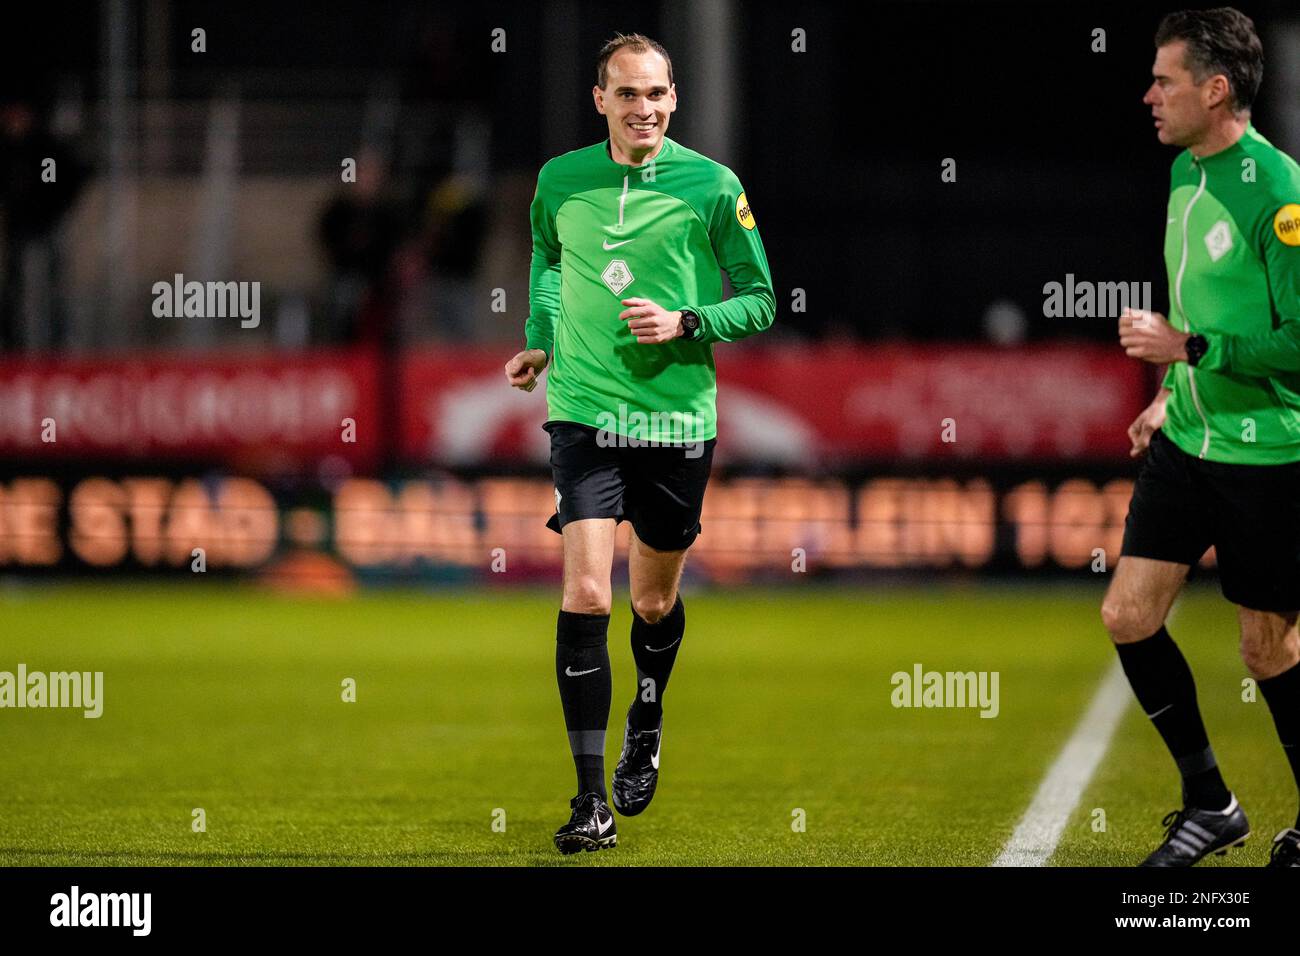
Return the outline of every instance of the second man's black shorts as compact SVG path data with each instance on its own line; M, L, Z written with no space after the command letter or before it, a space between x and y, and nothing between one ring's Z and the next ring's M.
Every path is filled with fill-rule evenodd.
M1230 602L1252 609L1277 612L1300 610L1300 462L1280 465L1241 465L1202 460L1185 452L1159 430L1155 430L1133 492L1126 521L1121 554L1195 566L1211 545L1215 547L1222 592Z
M682 445L637 446L590 426L566 421L549 421L543 426L551 436L550 458L558 509L546 525L559 534L568 522L592 517L631 521L638 538L656 551L686 550L701 531L700 518L704 494L709 477L716 438Z

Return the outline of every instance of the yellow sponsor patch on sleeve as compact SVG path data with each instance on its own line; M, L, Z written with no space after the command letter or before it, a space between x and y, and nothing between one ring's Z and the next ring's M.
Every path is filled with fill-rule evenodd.
M752 211L748 203L745 193L743 191L738 197L736 203L736 215L739 222L745 229L750 230L754 229L756 224ZM1300 215L1300 207L1295 207L1297 210L1297 215ZM1300 218L1296 220L1300 224Z
M1300 246L1300 204L1294 203L1288 203L1281 208L1275 216L1273 223L1274 230L1278 238L1285 244L1291 246Z

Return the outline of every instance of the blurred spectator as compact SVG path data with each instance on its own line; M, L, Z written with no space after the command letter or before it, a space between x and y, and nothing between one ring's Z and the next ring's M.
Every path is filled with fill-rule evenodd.
M29 101L10 100L0 105L0 212L3 271L0 275L0 351L59 347L66 344L67 324L63 292L63 260L58 228L85 182L87 171L68 146L56 139ZM53 170L53 181L42 175L48 167Z
M387 339L391 292L388 281L389 267L404 232L401 216L386 194L384 161L376 151L366 148L357 156L356 183L345 183L323 211L319 230L320 240L331 269L326 320L325 339L332 342Z
M412 338L431 338L460 342L482 339L476 314L489 306L489 302L475 303L476 280L487 232L488 220L486 204L474 177L452 174L445 177L429 192L416 245L417 261L410 262L402 302L402 324Z

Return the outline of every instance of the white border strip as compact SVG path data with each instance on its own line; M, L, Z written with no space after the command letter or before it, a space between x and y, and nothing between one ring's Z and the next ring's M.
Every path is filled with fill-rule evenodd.
M1117 657L1103 679L1087 711L1046 775L1012 835L992 865L997 867L1045 865L1055 851L1066 826L1101 760L1106 754L1112 737L1132 697L1131 689Z

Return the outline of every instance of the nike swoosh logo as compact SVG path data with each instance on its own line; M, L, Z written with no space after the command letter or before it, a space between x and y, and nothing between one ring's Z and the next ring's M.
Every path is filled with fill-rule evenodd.
M635 237L631 239L623 240L618 242L610 243L607 239L602 241L602 247L605 251L609 251L629 242L634 241Z
M575 677L591 673L599 670L601 668L598 667L583 671L575 672L567 665L565 671L566 676Z
M603 823L601 823L598 816L597 822L598 826L598 834L603 835L613 823L612 814L609 819Z
M669 645L662 648L653 648L647 645L643 645L647 651L654 652L662 652L670 649L680 642L681 638L680 637Z
M655 770L659 770L659 758L661 746L661 734L660 739L657 743L656 750L651 759L652 766Z

